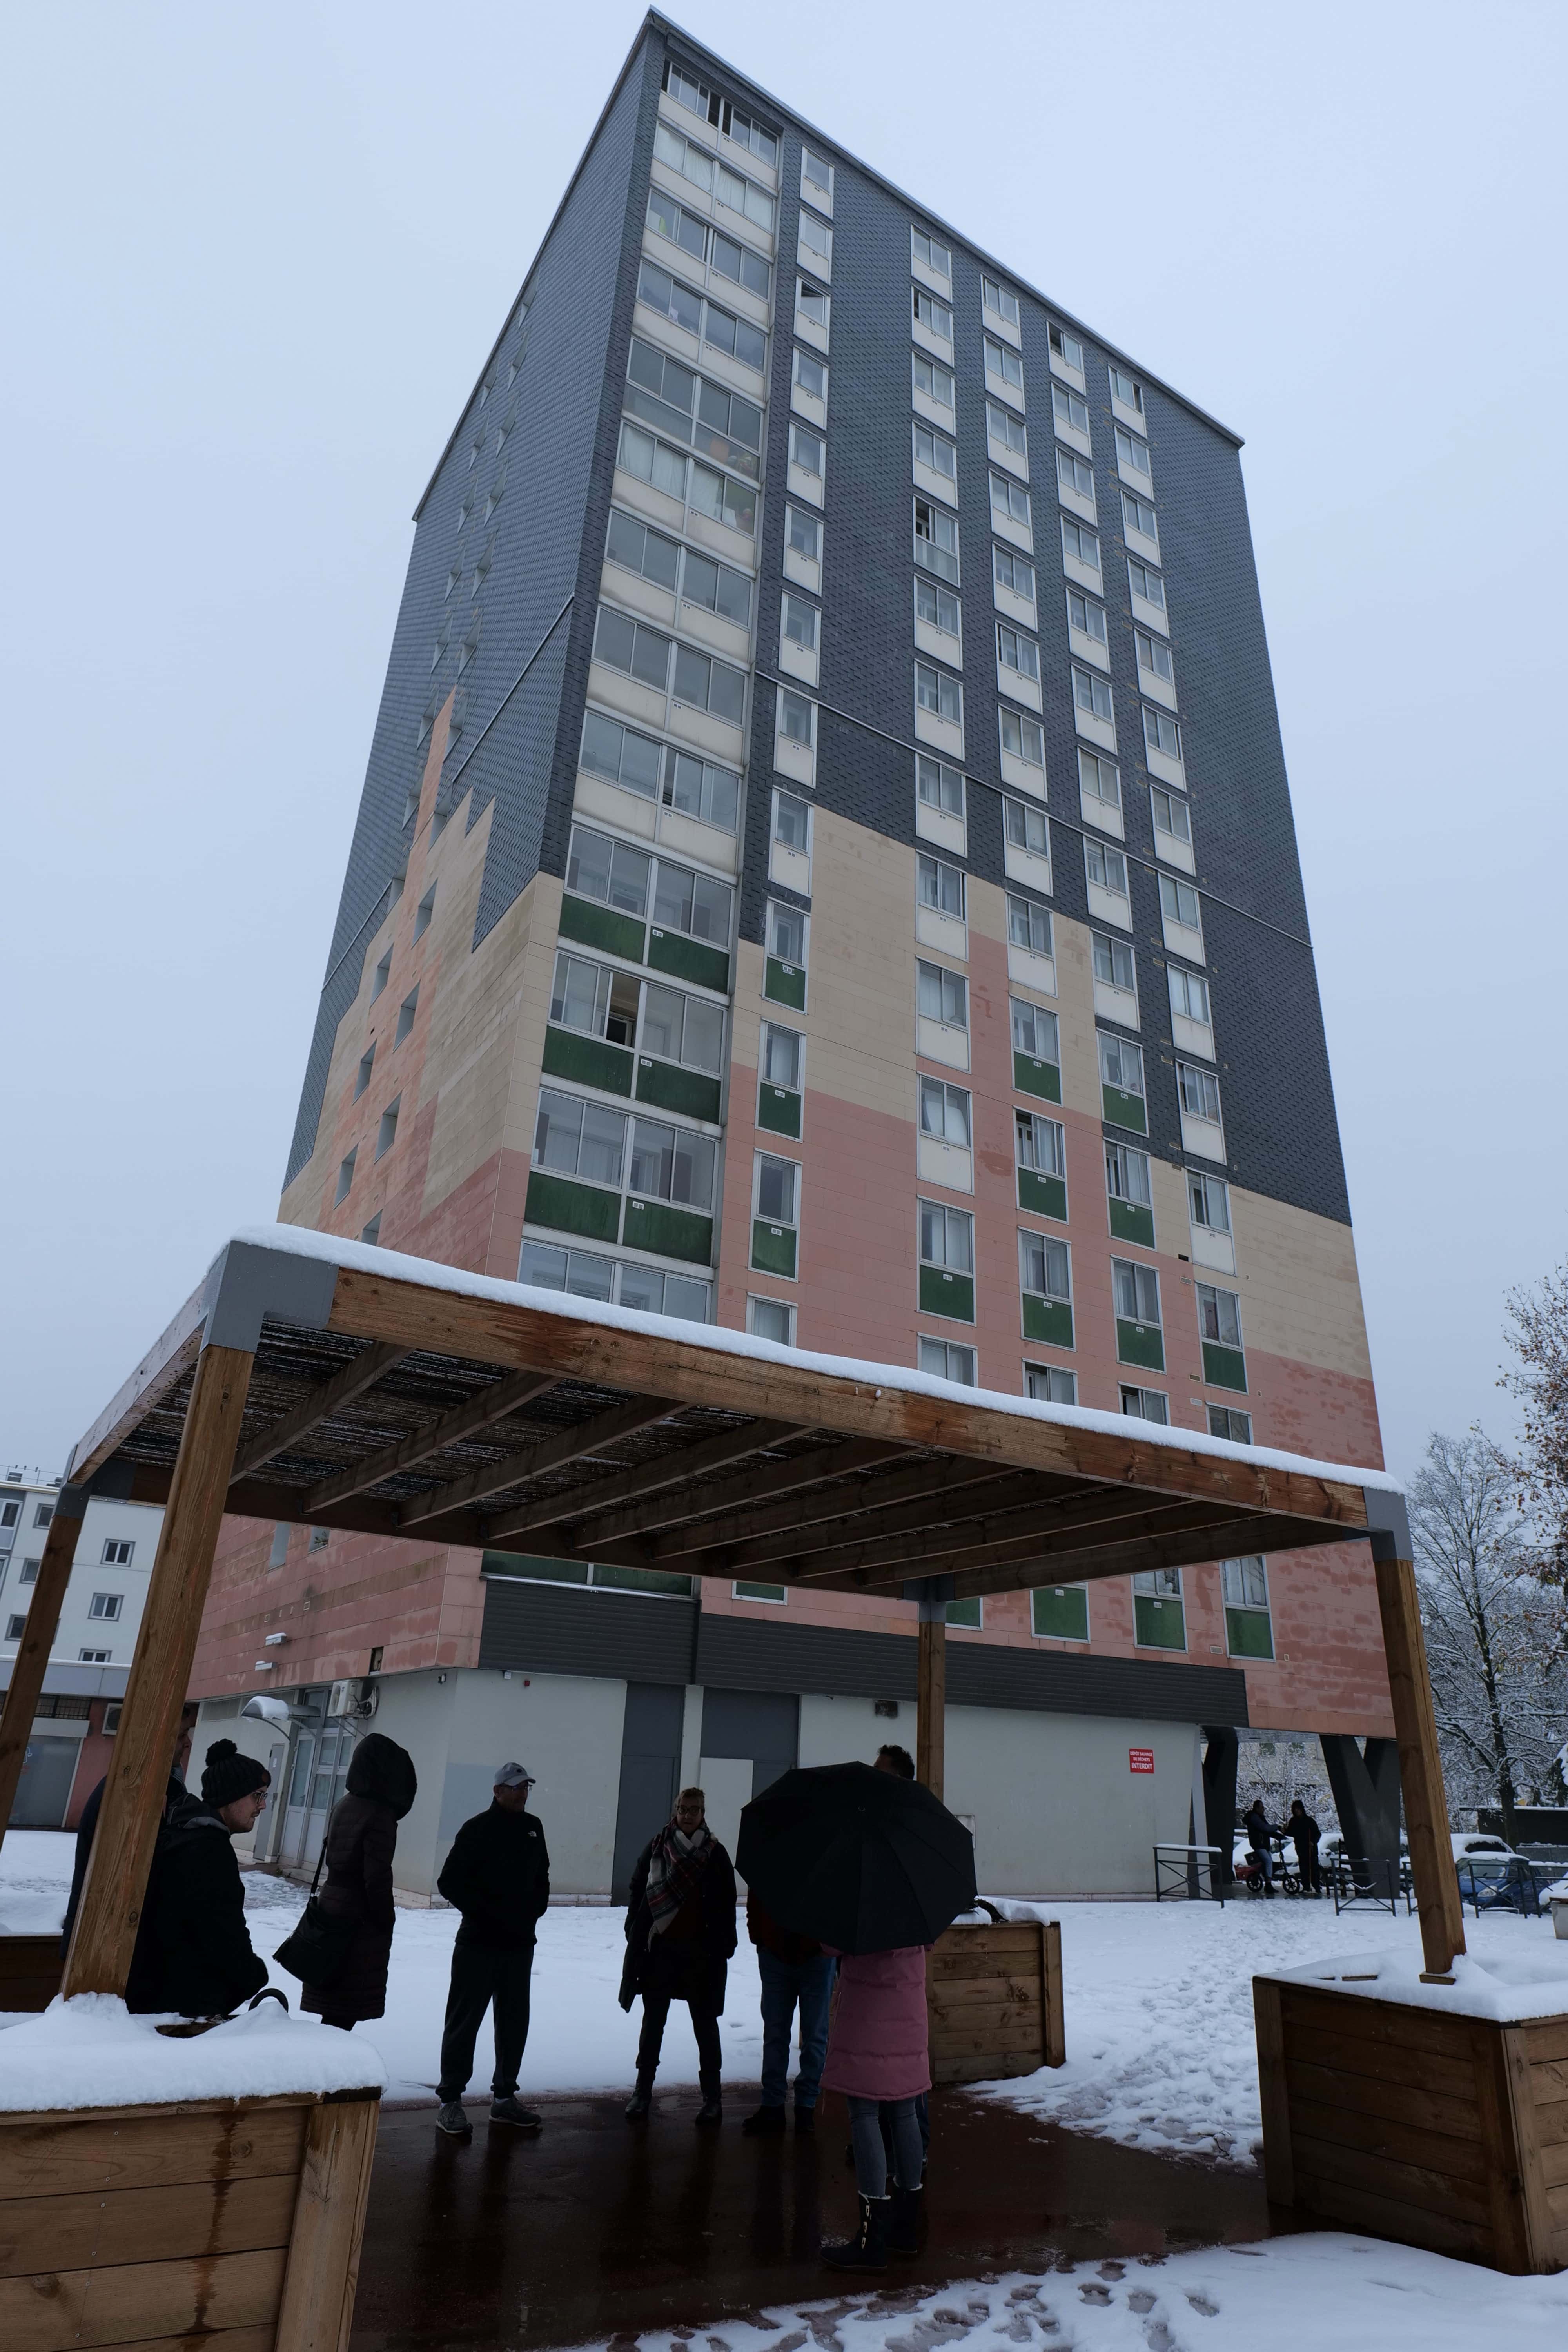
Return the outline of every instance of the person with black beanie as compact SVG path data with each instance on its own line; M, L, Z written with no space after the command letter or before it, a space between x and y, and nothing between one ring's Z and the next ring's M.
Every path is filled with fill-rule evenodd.
M231 1840L250 1831L265 1808L270 1775L259 1761L238 1752L233 1741L223 1738L207 1748L200 1796L188 1796L174 1809L159 1833L127 1986L126 2007L133 2012L169 2012L201 2018L229 2013L265 1985L268 1969L252 1948L245 1919L243 1884Z

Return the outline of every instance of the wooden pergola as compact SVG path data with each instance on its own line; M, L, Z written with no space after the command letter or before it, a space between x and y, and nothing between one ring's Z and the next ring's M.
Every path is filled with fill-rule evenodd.
M726 1332L598 1307L288 1228L237 1236L79 1444L57 1507L0 1729L0 1831L7 1818L88 1496L94 1490L166 1509L63 1990L122 1992L224 1513L546 1556L902 1598L920 1603L917 1768L942 1790L945 1616L949 1600L1359 1538L1373 1549L1426 1969L1441 1976L1464 1947L1403 1499L1382 1481L1258 1449L933 1382L906 1370L805 1354Z

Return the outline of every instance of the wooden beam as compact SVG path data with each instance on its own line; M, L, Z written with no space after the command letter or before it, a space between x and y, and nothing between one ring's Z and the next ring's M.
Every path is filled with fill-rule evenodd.
M384 1480L416 1465L452 1444L519 1411L559 1383L560 1375L529 1370L500 1381L390 1447L379 1449L357 1465L315 1486L303 1499L308 1510L324 1508L363 1494Z
M321 2099L311 2108L306 2128L306 2143L280 2298L273 2352L346 2352L353 2314L363 2233L379 2117L379 2093Z
M682 1515L689 1503L678 1490L683 1481L689 1481L763 1451L801 1433L793 1424L778 1422L752 1422L738 1429L723 1432L691 1447L672 1449L668 1454L599 1482L591 1489L545 1497L511 1516L510 1533L520 1533L568 1519L593 1519L594 1528L580 1531L575 1540L586 1544L605 1537L597 1524L603 1515L637 1498L640 1506L636 1511L620 1513L627 1533L640 1533Z
M929 1460L879 1478L824 1485L802 1496L733 1512L693 1528L681 1528L655 1547L660 1551L723 1550L725 1558L713 1570L726 1574L752 1563L868 1539L884 1528L928 1526L932 1519L964 1514L947 1510L947 1497L981 1486L992 1490L999 1480L1034 1495L1039 1488L1034 1473L1016 1479L1002 1466L951 1457L941 1461Z
M726 1481L716 1481L686 1497L687 1507L695 1516L680 1524L667 1520L668 1532L658 1538L656 1547L661 1556L680 1557L707 1548L715 1519L708 1515L758 1504L765 1498L800 1492L836 1479L844 1479L906 1454L906 1448L879 1442L852 1441L802 1452ZM611 1523L612 1530L620 1531L624 1522L618 1517ZM605 1531L595 1528L595 1540Z
M1405 1559L1376 1559L1374 1566L1399 1756L1402 1790L1413 1880L1420 1922L1426 1977L1449 1978L1454 1958L1466 1950L1460 1895L1455 1872L1433 1704L1413 1563Z
M22 1635L0 1716L0 1844L4 1842L27 1748L80 1533L88 1496L85 1488L67 1485L58 1492Z
M548 1471L604 1451L683 1408L664 1399L637 1397L574 1426L560 1430L495 1464L403 1505L398 1516L405 1528L419 1526ZM496 1519L488 1529L492 1538L513 1533L513 1517Z
M326 1382L313 1387L300 1403L241 1450L235 1462L234 1480L243 1479L294 1445L303 1436L372 1386L412 1351L394 1344L375 1342Z
M1320 1530L1292 1540L1283 1530L1297 1524L1270 1519L1214 1523L1199 1522L1163 1533L1146 1533L1106 1545L1065 1549L1005 1559L966 1570L961 1565L953 1567L955 1598L966 1598L1049 1583L1105 1580L1159 1568L1204 1564L1265 1549L1286 1550L1322 1540Z
M197 1360L174 1475L153 1568L95 1836L64 1972L62 1990L67 1996L91 1990L123 1996L163 1804L171 1759L190 1675L254 1360L250 1350L209 1345Z
M1155 1493L1216 1498L1257 1511L1275 1511L1323 1521L1325 1540L1367 1529L1367 1510L1360 1481L1184 1446L1175 1430L1165 1444L1131 1433L1144 1425L1128 1419L1127 1434L1085 1429L1039 1412L1026 1414L875 1382L862 1375L825 1373L806 1361L740 1354L670 1333L623 1329L510 1300L474 1297L348 1267L340 1270L328 1328L509 1366L550 1364L561 1377L591 1381L629 1394L660 1395L688 1406L708 1406L900 1444L992 1459L1006 1465L1152 1488Z
M910 1575L953 1572L959 1566L981 1565L988 1559L1046 1559L1055 1550L1079 1544L1088 1533L1125 1520L1131 1533L1168 1527L1228 1525L1231 1516L1222 1505L1121 1492L1077 1498L1057 1509L1045 1508L1025 1493L1018 1500L999 1499L995 1509L985 1507L985 1489L975 1498L983 1507L964 1518L934 1507L918 1525L911 1512L894 1515L909 1524L900 1531L843 1543L798 1570L805 1581L828 1581L848 1572L861 1585L886 1585ZM767 1547L746 1547L729 1558L748 1573Z
M940 1799L944 1796L945 1728L945 1603L940 1605L942 1613L928 1616L924 1603L918 1631L917 1686L916 1778Z

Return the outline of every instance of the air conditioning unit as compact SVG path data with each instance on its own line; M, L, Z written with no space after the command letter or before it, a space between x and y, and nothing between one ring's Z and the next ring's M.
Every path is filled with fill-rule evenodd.
M327 1708L328 1718L344 1718L367 1719L375 1715L379 1692L373 1686L367 1696L361 1696L359 1685L352 1678L334 1682L331 1687Z

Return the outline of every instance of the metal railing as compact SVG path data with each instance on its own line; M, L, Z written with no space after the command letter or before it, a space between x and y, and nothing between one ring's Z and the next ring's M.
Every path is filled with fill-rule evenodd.
M1215 1867L1216 1858L1223 1859L1223 1849L1214 1846L1156 1843L1153 1846L1156 1902L1165 1899L1217 1901L1223 1907L1228 1889Z

